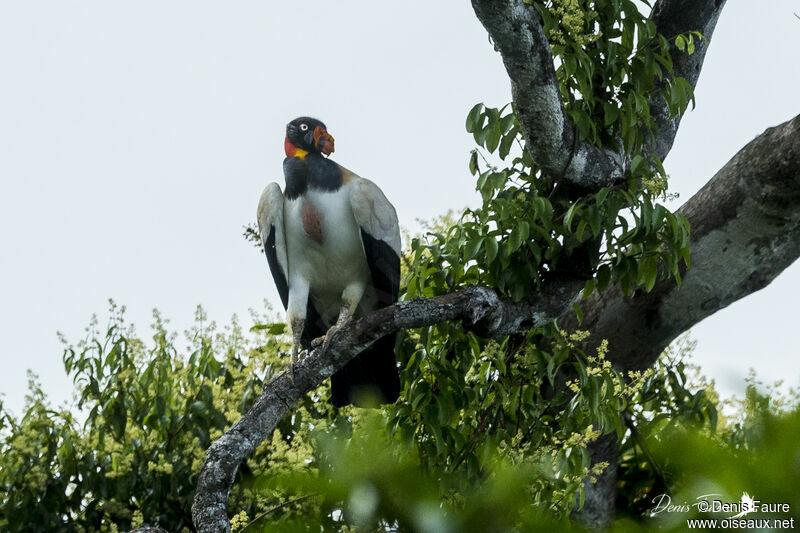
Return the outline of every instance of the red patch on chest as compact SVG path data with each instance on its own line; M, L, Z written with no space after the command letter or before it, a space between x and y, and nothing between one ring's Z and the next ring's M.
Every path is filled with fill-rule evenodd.
M304 199L301 210L301 217L304 231L308 237L319 244L323 244L323 234L322 221L319 213L311 201L305 200Z

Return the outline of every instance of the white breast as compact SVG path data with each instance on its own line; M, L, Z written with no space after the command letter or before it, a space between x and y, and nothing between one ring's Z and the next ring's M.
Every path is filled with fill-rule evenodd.
M325 321L332 323L338 315L342 292L352 283L363 283L368 285L371 278L364 252L359 228L352 214L348 184L333 192L308 190L303 196L284 202L284 218L287 248L290 292L294 283L306 283L309 287L309 294L315 307ZM304 229L302 214L304 202L311 202L320 219L322 234L321 242L311 238Z

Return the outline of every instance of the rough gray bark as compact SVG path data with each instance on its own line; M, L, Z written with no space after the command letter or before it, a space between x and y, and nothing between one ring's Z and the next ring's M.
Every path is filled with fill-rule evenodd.
M708 43L711 39L718 19L726 0L659 0L654 6L651 17L660 33L670 39L680 34L692 31L700 31L706 41L697 42L694 54L673 53L673 64L674 76L684 78L694 88L697 83L708 48ZM680 116L670 117L667 102L662 96L650 100L650 112L658 131L652 142L646 142L643 151L644 155L653 154L663 161L671 149L681 120ZM663 83L674 78L667 73Z

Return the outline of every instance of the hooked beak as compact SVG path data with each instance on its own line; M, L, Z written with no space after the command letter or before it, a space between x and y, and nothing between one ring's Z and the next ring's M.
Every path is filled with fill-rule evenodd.
M317 126L313 133L313 137L314 145L318 151L327 156L334 152L334 138L321 126Z

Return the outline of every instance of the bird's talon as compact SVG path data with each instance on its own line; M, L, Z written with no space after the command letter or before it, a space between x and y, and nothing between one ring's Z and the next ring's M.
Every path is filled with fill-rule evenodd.
M322 346L322 354L326 353L329 346L332 340L339 330L338 326L334 326L329 329L324 338Z

